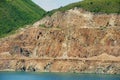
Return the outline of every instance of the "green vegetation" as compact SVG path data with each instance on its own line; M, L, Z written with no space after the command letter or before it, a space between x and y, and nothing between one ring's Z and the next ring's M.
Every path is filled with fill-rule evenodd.
M63 12L72 8L77 7L85 9L85 10L97 13L100 12L105 13L109 13L107 14L112 13L118 13L119 15L120 11L120 0L84 0L80 2L73 3L64 7L61 7L57 9L55 9L51 11L47 12L48 13L46 14L51 16L54 12L59 11L63 11Z
M46 26L45 24L41 24L38 26L45 28L51 28L53 26Z
M105 30L107 27L108 26L100 26L100 30Z
M44 28L48 28L49 27L44 24L40 24L39 26Z
M14 32L14 31L20 27L21 27L27 24L30 24L36 21L44 16L45 12L44 10L35 4L30 0L0 0L0 37L3 37L7 35L8 34L10 34Z
M40 24L39 27L47 28L51 28L53 26L47 26L44 24ZM60 26L55 27L58 28L60 28Z
M51 11L48 11L47 13L41 8L35 4L30 0L0 0L0 38L6 36L8 34L14 33L17 29L24 26L25 25L30 24L42 18L46 15L49 15L50 16L57 11L63 11L63 12L72 8L76 7L85 9L85 10L97 13L99 12L106 13L116 13L120 14L120 0L84 0L80 2L73 3L69 5L55 9ZM39 25L41 26L46 28L47 27L43 24L44 25ZM104 28L102 27L101 27L102 29Z

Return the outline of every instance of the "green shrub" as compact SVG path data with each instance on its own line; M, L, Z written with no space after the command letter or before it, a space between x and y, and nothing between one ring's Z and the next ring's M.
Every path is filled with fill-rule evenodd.
M2 0L0 3L0 37L3 37L5 35L10 34L16 30L17 29L23 26L28 24L32 24L34 22L40 19L44 16L45 12L44 10L35 4L30 0Z
M99 12L106 13L110 14L108 13L120 13L120 0L83 0L83 1L70 4L66 6L56 9L53 10L47 13L47 15L52 15L54 12L59 11L65 11L75 7L79 7L92 12L98 13Z

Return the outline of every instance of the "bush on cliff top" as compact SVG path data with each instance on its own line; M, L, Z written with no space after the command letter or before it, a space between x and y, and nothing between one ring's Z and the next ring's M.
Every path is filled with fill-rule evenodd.
M100 12L105 13L109 13L107 14L112 13L120 13L120 0L82 0L84 1L73 3L72 4L62 7L61 7L57 9L55 9L51 11L47 12L47 15L52 15L54 12L59 11L65 11L70 9L76 7L82 8L88 11L95 12L96 13Z

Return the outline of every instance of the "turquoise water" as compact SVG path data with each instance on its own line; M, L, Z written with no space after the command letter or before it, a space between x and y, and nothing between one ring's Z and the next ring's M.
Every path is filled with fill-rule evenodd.
M0 72L0 80L120 80L120 75L108 75L106 74L107 75L103 74L85 74L71 73L34 73L20 72Z

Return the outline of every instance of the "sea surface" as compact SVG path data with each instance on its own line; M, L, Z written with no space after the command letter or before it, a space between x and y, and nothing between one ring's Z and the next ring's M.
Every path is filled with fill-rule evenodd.
M37 73L23 72L0 72L0 80L120 80L120 75L119 74L115 75L105 74L87 74L73 73Z

